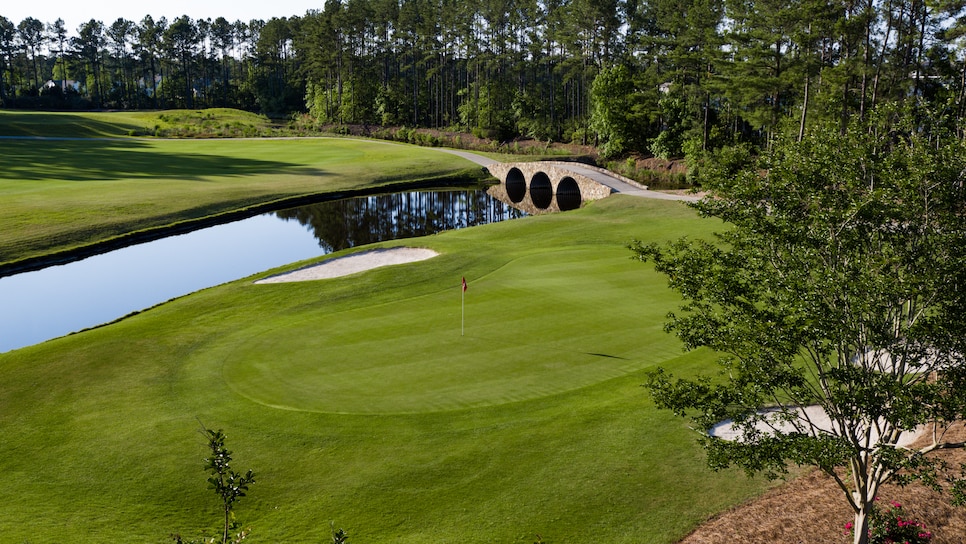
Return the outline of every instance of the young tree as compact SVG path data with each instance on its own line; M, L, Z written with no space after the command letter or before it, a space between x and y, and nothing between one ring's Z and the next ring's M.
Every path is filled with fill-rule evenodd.
M657 405L681 415L691 414L713 468L736 466L774 478L786 472L787 463L816 466L837 481L854 513L855 544L867 543L869 516L881 485L891 480L904 483L918 477L932 484L939 463L927 455L939 448L961 446L943 440L948 425L963 418L966 407L966 200L966 150L962 141L932 130L920 111L915 120L899 125L853 126L843 134L835 128L807 135L801 142L782 142L758 162L745 153L732 153L704 172L702 184L711 194L694 206L704 217L720 218L728 224L717 242L680 240L665 246L634 244L641 259L651 260L686 301L681 313L670 315L667 329L676 333L689 350L707 346L719 354L724 372L716 378L676 379L663 369L651 374L648 386ZM903 440L922 425L932 433L930 446L910 450ZM707 434L714 425L731 419L740 439L729 441ZM962 480L954 488L961 499Z
M202 433L206 438L210 452L210 456L204 459L205 469L210 475L208 482L211 489L218 495L222 502L224 518L223 544L229 543L229 534L232 524L232 515L235 502L246 495L249 487L254 481L253 473L250 469L243 475L236 472L231 468L232 454L225 446L226 437L222 430L213 431L202 426Z

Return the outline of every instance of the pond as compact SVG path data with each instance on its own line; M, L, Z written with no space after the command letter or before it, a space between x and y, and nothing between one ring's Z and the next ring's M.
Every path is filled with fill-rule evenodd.
M382 241L407 238L516 218L526 214L492 198L482 187L462 190L416 191L325 202L267 214L128 247L62 265L0 278L0 353L106 323L173 298L293 262L316 257L339 250Z

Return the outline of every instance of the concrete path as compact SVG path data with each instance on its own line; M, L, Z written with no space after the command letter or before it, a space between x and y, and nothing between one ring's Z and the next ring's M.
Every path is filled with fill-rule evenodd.
M437 150L459 156L486 168L487 167L500 161L470 152L444 148L440 148Z
M700 197L693 195L666 193L655 191L632 185L607 173L594 169L585 166L577 163L561 166L573 172L580 174L610 187L617 193L640 197L666 200L689 201L699 201ZM559 162L555 165L560 167Z
M700 197L693 195L665 193L658 191L653 191L633 185L603 171L585 166L578 163L572 163L554 162L554 166L585 176L611 188L617 193L647 198L682 201L699 201ZM500 161L470 152L448 149L439 150L456 155L485 167L498 163Z

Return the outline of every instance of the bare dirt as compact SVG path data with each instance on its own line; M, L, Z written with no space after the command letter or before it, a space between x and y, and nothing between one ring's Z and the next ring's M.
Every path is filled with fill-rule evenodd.
M682 540L680 544L817 544L852 542L844 528L845 524L852 520L852 513L843 493L829 476L814 470L771 491L759 498L716 516ZM909 518L923 522L934 535L932 544L960 544L966 541L966 507L951 506L951 496L947 493L938 493L916 482L903 488L892 485L884 487L878 498L886 508L891 500L901 503ZM949 449L936 452L936 456L945 460L957 475L961 464L966 462L966 449ZM966 427L959 425L946 436L953 441L966 440Z

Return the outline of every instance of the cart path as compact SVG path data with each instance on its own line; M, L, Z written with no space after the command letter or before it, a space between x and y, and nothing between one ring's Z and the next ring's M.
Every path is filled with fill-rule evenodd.
M617 193L646 198L692 202L700 200L700 196L688 194L677 194L654 191L630 184L611 173L603 169L592 168L579 163L554 162L553 167L565 169L577 174L582 175L609 187ZM456 155L473 162L485 168L500 162L494 159L470 152L450 149L438 149L441 151Z

